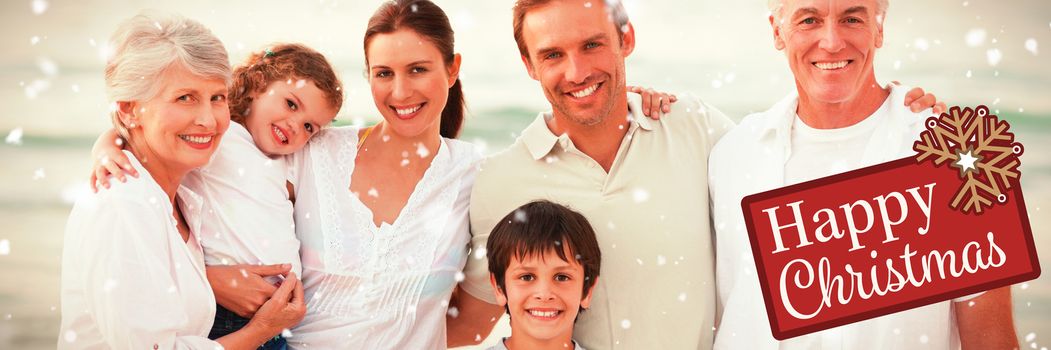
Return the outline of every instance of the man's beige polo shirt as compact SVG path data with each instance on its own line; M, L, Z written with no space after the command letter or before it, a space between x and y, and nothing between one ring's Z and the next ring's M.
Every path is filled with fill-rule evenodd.
M553 135L545 123L551 112L541 113L510 148L487 159L483 164L473 191L470 210L472 239L463 288L475 297L495 304L484 250L489 235L496 222L519 206L537 199L545 199L566 205L586 216L594 228L602 251L602 266L590 309L582 313L575 327L574 338L586 349L710 349L712 345L715 307L713 270L713 247L707 183L707 159L712 146L733 124L724 114L693 97L681 98L659 122L642 116L639 96L629 93L629 127L608 175L598 163L577 149L567 135Z

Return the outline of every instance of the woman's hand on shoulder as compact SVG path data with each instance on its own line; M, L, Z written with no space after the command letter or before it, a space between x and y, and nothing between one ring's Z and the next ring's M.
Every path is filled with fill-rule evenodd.
M642 99L642 111L645 116L655 120L659 120L661 114L671 112L671 105L677 101L677 97L673 94L657 91L653 89L639 86L632 86L628 85L626 91L641 95Z
M93 192L97 192L100 186L109 189L109 177L113 176L122 182L126 182L126 174L137 178L139 174L122 150L125 141L117 134L115 130L111 129L102 134L96 141L92 149L93 166L89 182Z
M943 101L939 101L935 95L929 92L925 92L923 88L915 87L908 91L905 97L905 106L908 106L913 113L918 113L928 108L931 108L934 115L939 115L947 111L946 103ZM893 80L891 84L901 86L900 82Z

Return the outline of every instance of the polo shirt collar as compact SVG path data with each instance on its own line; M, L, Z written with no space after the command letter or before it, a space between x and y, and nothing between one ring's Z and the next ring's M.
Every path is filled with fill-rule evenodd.
M538 160L549 154L555 146L561 142L570 143L569 137L565 135L556 135L547 127L547 120L552 117L552 112L548 111L546 112L541 112L533 122L524 129L521 138L527 149L534 160ZM647 131L653 130L654 125L651 119L642 114L642 109L641 98L638 94L628 93L627 98L629 109L629 134L635 128L640 128Z
M642 113L643 109L642 106L641 95L633 93L628 93L627 98L629 110L629 124L636 124L640 128L647 131L652 131L654 121ZM632 127L636 125L628 125Z
M521 140L525 145L534 160L538 160L547 155L558 141L559 137L553 134L548 127L546 123L547 119L551 117L551 112L541 112L538 116L523 132L521 136Z
M887 120L875 128L872 140L877 140L884 144L896 144L906 137L912 139L918 135L904 134L900 130L912 131L909 125L918 120L924 120L923 115L930 115L930 110L919 113L913 113L904 104L904 98L910 88L905 86L890 84L891 94L887 97L891 104ZM792 127L796 117L796 111L798 103L798 91L793 91L764 113L768 116L757 132L759 142L772 142L774 146L787 152L783 155L786 160L791 152L790 147ZM895 148L879 147L874 147L871 143L861 158L869 160L881 160L896 153L889 155L883 153L889 152L897 152Z

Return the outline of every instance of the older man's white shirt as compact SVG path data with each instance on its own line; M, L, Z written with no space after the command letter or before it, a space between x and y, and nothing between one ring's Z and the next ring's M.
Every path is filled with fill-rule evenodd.
M132 155L126 152L132 164L141 176L78 200L73 209L66 228L62 262L61 309L62 317L58 343L58 349L219 349L221 345L207 338L215 314L215 300L205 275L203 253L195 235L184 241L176 226L172 206L166 194ZM199 231L202 199L184 187L179 187L177 200L192 232Z
M796 114L798 98L795 92L767 111L748 116L719 142L713 151L709 163L709 179L716 233L716 273L719 320L716 333L715 349L947 349L960 347L951 302L943 302L798 337L779 342L772 337L741 210L741 200L748 195L904 157L912 154L912 143L923 129L923 123L930 112L913 113L904 106L906 87L893 87L890 96L875 113L859 123L842 129L818 130L802 125Z

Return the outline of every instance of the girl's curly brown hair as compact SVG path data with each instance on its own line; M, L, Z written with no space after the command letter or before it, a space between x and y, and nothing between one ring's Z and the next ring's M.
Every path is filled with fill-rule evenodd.
M264 92L267 87L275 81L296 80L306 80L312 82L322 91L333 108L338 111L341 107L343 102L342 84L327 59L320 53L304 45L289 43L275 44L266 51L254 53L240 66L234 70L229 96L229 101L231 120L243 125L250 112L250 107L254 97Z

